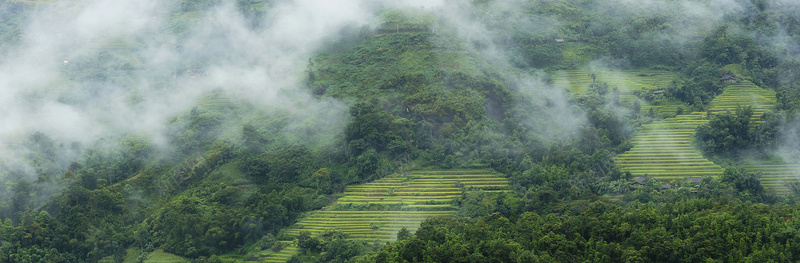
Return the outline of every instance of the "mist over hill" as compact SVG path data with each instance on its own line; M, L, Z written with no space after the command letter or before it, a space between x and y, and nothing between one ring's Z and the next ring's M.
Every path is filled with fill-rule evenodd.
M658 1L552 0L394 1L372 0L202 0L198 1L106 0L0 1L0 249L0 262L142 262L172 259L197 262L262 261L272 260L357 262L432 261L574 262L579 261L797 261L793 218L800 189L800 113L800 4L787 0L698 0ZM444 217L423 222L415 234L404 230L386 246L383 238L364 243L340 231L305 233L294 224L323 208L316 218L336 215L335 211L392 211L405 204L340 204L339 198L396 198L395 188L367 194L357 192L390 177L392 183L409 183L408 170L427 175L491 174L508 185L474 189L459 182L443 184L449 192L412 184L406 198L460 194L451 201L437 199L414 205L419 213L432 209ZM717 248L706 240L734 233L753 245L746 248L719 239ZM733 218L742 223L717 233L702 222L729 222Z

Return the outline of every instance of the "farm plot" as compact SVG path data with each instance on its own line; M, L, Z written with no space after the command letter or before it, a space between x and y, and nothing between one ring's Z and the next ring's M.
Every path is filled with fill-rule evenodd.
M26 137L19 134L4 134L0 136L0 156L4 156L8 154L13 154L13 150L17 146L22 144L26 141ZM2 163L1 159L0 163Z
M696 127L705 123L705 113L696 112L688 115L682 115L649 124L643 125L639 135L632 139L634 147L630 150L616 157L616 162L622 171L630 172L632 176L648 176L665 180L678 179L686 177L700 176L700 177L721 175L723 171L721 167L703 157L702 153L692 145L691 141Z
M26 137L21 135L22 134L16 134L14 135L9 135L1 136L0 139L0 146L12 146L20 144L26 141Z
M753 115L750 120L752 127L761 122L761 117L766 110L772 108L776 101L776 95L773 90L763 89L757 86L751 82L742 80L738 82L730 84L723 93L718 96L711 102L709 112L716 114L730 110L734 114L737 106L751 105L753 109Z
M400 229L405 228L412 232L417 230L421 222L427 218L441 216L453 216L456 208L450 204L454 198L460 196L463 188L472 189L481 189L488 192L500 192L509 190L508 181L492 170L488 169L472 169L468 170L439 170L413 171L406 174L398 174L368 183L346 187L344 196L340 198L330 208L310 213L285 232L291 236L296 236L303 231L307 231L313 235L317 235L328 229L336 229L348 234L353 239L376 243L380 243L393 240ZM260 259L268 262L284 262L297 252L297 247L293 244L276 254L271 254ZM283 253L286 249L290 249L288 253Z
M633 92L640 90L666 89L673 81L677 81L676 73L664 70L641 69L633 70L587 69L579 69L577 70L565 70L557 72L554 81L554 86L565 87L572 95L579 96L585 94L587 90L593 81L592 74L595 74L597 82L606 82L610 88L617 87L620 93L620 100L624 103L631 104L638 99Z
M800 182L800 164L768 164L754 163L752 164L748 164L742 165L742 168L750 172L757 173L761 173L761 182L763 186L769 190L774 192L777 194L787 194L790 190L790 184L794 182Z
M632 141L634 146L631 150L617 156L615 161L622 171L630 172L632 176L649 176L659 179L668 180L694 176L704 177L721 175L723 171L721 167L704 158L701 152L692 145L691 141L697 127L708 122L705 112L694 112L687 115L680 115L642 126L640 132ZM755 111L751 120L752 125L759 123L761 115L775 103L775 95L774 91L762 89L747 81L741 81L729 85L724 92L713 100L708 111L713 114L730 110L734 113L737 106L751 105ZM761 181L768 185L775 186L774 175L763 176ZM772 171L764 167L759 167L763 171Z
M218 91L214 91L205 94L200 97L196 103L197 106L207 110L222 110L232 108L233 102L225 93Z

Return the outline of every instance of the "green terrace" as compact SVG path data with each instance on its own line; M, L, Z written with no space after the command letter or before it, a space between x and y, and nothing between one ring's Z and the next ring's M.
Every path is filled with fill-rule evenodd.
M202 95L195 104L202 109L211 110L222 110L233 107L234 102L228 96L221 92L216 91L212 91Z
M268 254L260 255L265 257L264 259L257 262L277 263L279 262L284 263L288 261L288 259L295 255L295 254L299 253L300 249L291 241L279 241L283 243L283 247L279 252Z
M637 135L631 141L634 147L630 150L617 156L615 161L622 171L631 173L633 177L648 176L663 180L679 179L694 176L716 176L721 175L723 171L722 167L706 159L699 150L692 143L693 136L697 127L708 122L707 113L703 112L694 112L689 114L681 115L643 125ZM750 123L753 127L760 122L761 115L768 109L772 108L775 101L775 92L761 88L748 81L740 81L728 85L723 93L719 95L710 103L708 112L716 114L730 110L735 113L735 108L739 106L752 105L754 113ZM787 170L782 168L766 169L766 166L752 166L752 171L761 171L765 174L762 178L762 182L768 187L780 191L785 191L787 187L775 179L787 174Z
M683 103L677 100L671 99L664 99L656 101L652 101L648 103L641 103L641 112L647 112L652 108L656 114L662 115L671 116L677 112L679 108L687 109L687 106Z
M23 136L19 135L8 135L0 137L0 146L10 146L17 145L22 143L27 139Z
M764 187L778 194L788 194L792 191L790 185L796 182L800 182L797 177L800 177L800 164L773 164L751 163L742 165L742 168L750 172L757 173L761 173L761 182Z
M575 96L579 96L585 94L590 85L593 83L592 74L595 74L597 82L606 82L610 88L617 87L620 93L620 100L624 103L632 103L638 99L633 92L640 90L648 90L665 89L675 81L677 81L676 73L664 70L645 69L625 70L595 69L585 69L567 70L558 71L555 75L553 85L566 88L569 92Z
M723 93L716 97L711 103L709 111L713 114L717 114L727 111L734 113L737 106L742 106L749 105L753 107L753 115L751 118L751 124L756 125L761 122L761 117L766 110L773 108L776 101L776 95L773 90L763 89L757 86L751 82L742 80L728 85Z
M699 150L692 145L692 136L696 127L707 122L704 113L695 112L687 115L681 115L652 123L643 125L637 136L631 140L634 147L630 150L616 157L616 162L623 172L630 172L633 177L649 176L661 179L678 179L682 177L703 176L713 176L722 175L723 168L706 159Z
M454 216L456 208L452 204L452 199L461 196L463 189L483 190L487 192L500 192L509 190L508 180L491 169L470 169L466 170L423 170L400 173L371 182L347 187L340 198L331 206L318 211L311 212L284 232L290 236L297 236L305 230L315 236L327 230L336 229L348 234L355 240L380 243L393 240L400 229L405 228L412 232L417 230L421 222L429 217ZM267 251L259 260L263 262L284 262L298 252L296 245L292 244L277 253Z

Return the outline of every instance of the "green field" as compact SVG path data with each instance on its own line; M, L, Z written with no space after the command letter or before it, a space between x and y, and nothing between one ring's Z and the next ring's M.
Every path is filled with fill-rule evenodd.
M766 110L773 108L776 101L775 93L773 90L763 89L755 85L751 82L743 80L729 85L722 94L718 95L710 104L711 107L709 111L713 114L721 113L729 110L734 113L737 106L752 105L754 113L751 119L751 124L755 125L761 122L760 118Z
M800 175L800 164L771 164L754 163L750 164L745 164L741 167L750 172L757 173L761 173L761 181L763 186L768 189L775 192L777 194L787 194L790 190L789 186L791 182L797 182Z
M566 88L572 95L579 96L584 94L592 83L592 74L595 74L597 82L606 82L610 88L618 88L620 95L620 101L627 104L633 103L637 98L633 92L640 90L648 90L667 89L672 82L677 80L676 74L670 71L649 69L625 70L597 69L586 69L566 70L559 71L555 74L554 81L555 86Z
M708 122L706 112L695 112L666 119L643 125L637 136L632 139L634 147L630 150L617 156L615 161L622 171L630 172L633 177L649 176L662 180L672 180L695 176L717 176L722 174L723 168L705 158L699 150L692 145L692 138L697 127ZM718 113L730 110L734 112L737 106L749 105L753 106L754 112L751 122L753 126L760 122L760 116L768 109L772 107L775 100L775 95L774 91L762 89L747 81L741 81L727 86L724 92L718 96L711 102L708 112ZM769 178L765 176L763 182L769 186L776 186Z
M19 135L9 135L1 137L0 138L0 145L4 146L5 145L16 145L24 142L27 139L23 136Z
M682 115L643 125L638 135L632 141L634 148L616 157L616 162L622 171L630 172L634 177L649 176L664 180L679 179L685 177L699 176L704 177L722 175L723 168L706 159L699 150L692 145L692 138L696 127L707 122L705 118L705 113L696 112L688 115Z
M372 243L381 243L395 239L398 231L404 227L413 232L419 228L419 224L427 218L441 216L449 217L455 214L456 207L451 205L453 198L461 196L462 189L484 189L488 192L509 191L508 180L490 169L470 169L468 170L423 170L394 175L368 183L346 187L342 197L332 205L322 210L311 212L285 232L291 236L296 236L304 230L316 235L330 229L336 229L348 234L352 239L366 241ZM265 255L259 260L262 262L284 262L298 251L297 247L293 244L278 253Z

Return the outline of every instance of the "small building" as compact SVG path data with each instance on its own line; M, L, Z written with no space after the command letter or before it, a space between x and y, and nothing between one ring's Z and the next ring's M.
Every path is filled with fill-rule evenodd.
M565 43L565 40L563 39L556 39L556 42L559 43Z
M727 75L725 76L721 77L719 81L723 83L730 83L738 81L739 79L732 75Z
M671 187L671 185L669 184L661 184L660 187L662 189L670 189Z
M691 188L690 193L694 193L694 194L698 193L698 189L694 188L696 189L692 189Z
M637 188L645 184L650 178L648 177L639 177L630 185L632 186L636 188Z
M658 91L653 91L652 94L655 95L660 95L664 94L664 91L662 90L656 90Z
M687 183L692 184L700 184L702 181L702 177L687 177Z

